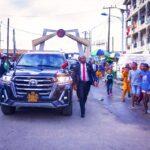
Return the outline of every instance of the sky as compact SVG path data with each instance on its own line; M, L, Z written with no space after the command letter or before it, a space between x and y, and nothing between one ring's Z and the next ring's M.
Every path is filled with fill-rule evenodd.
M71 29L79 29L80 35L83 38L83 31L92 31L92 40L94 41L98 40L107 41L107 16L101 16L101 12L108 12L102 8L105 6L113 6L122 7L123 0L0 0L0 19L2 23L1 28L2 37L1 46L2 48L6 48L6 39L7 31L6 33L7 25L7 18L10 18L10 48L14 47L13 46L12 39L12 30L14 27L16 34L16 43L17 49L32 49L32 45L31 40L41 37L44 28L51 29L55 29L57 30L62 28L66 30ZM62 39L58 38L59 37L55 37L46 42L45 49L54 50L58 50L63 49L70 52L74 52L78 51L76 42L71 40L66 37ZM111 20L111 34L114 38L114 46L116 50L120 49L121 45L121 24L120 20L113 18ZM121 17L119 10L112 10L112 15L115 15Z

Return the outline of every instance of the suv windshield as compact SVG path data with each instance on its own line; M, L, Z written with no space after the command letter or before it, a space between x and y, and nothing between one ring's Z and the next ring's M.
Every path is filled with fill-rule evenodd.
M24 54L19 61L17 65L17 66L24 67L40 67L44 68L45 67L49 67L60 68L63 63L64 63L64 59L63 55L57 54Z

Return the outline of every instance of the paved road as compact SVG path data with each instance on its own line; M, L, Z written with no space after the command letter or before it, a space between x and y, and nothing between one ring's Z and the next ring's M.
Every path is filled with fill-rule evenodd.
M11 116L4 116L0 111L0 150L66 150L129 150L150 150L150 114L144 115L142 111L142 106L138 106L134 111L129 108L130 104L130 99L125 103L120 102L120 89L114 86L114 93L115 93L113 97L108 97L105 93L105 86L102 84L100 84L100 88L92 88L88 99L87 106L87 111L85 119L80 118L79 108L76 96L73 97L74 101L73 114L71 117L65 117L54 111L51 111L47 109L22 109L16 112L16 114ZM98 100L103 97L104 101Z

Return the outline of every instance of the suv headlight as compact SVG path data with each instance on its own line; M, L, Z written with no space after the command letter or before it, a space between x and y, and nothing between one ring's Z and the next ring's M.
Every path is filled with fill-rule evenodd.
M12 76L3 75L5 76L2 77L2 81L7 82L7 83L11 82Z
M58 76L57 78L57 82L61 84L66 83L71 83L72 81L71 77L69 76Z

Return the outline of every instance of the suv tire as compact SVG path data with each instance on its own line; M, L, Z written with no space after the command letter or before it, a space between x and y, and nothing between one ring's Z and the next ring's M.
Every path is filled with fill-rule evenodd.
M62 114L65 116L71 116L72 114L72 100L69 104L69 105L64 108L63 107Z
M14 107L3 105L1 105L1 111L2 111L4 115L10 115L15 113L16 108Z
M2 94L3 96L3 89L0 89L0 101L1 103L3 99Z

